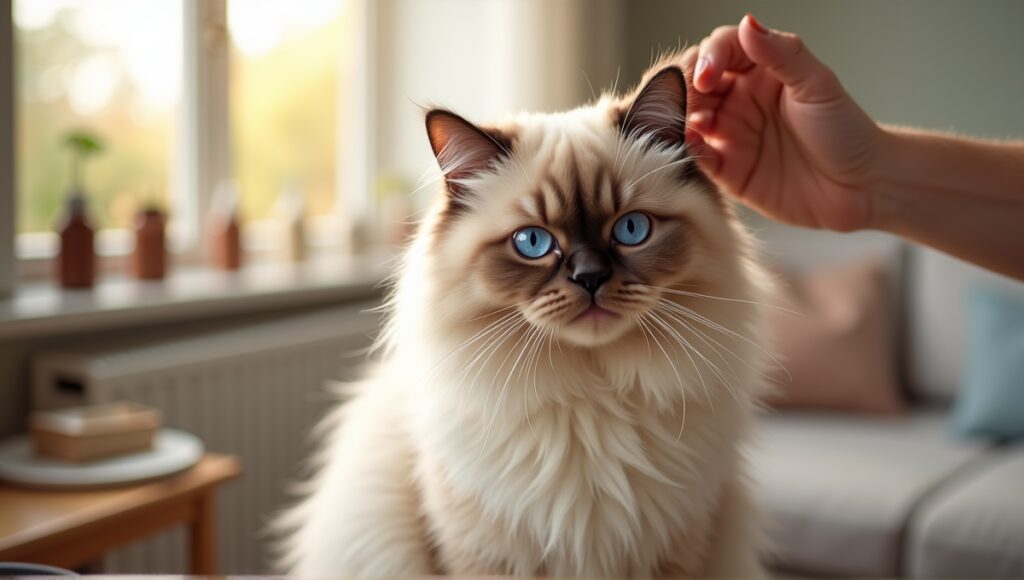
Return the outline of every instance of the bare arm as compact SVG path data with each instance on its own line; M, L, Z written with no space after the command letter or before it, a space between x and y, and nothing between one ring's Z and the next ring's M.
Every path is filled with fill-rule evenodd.
M686 57L692 72L688 140L702 149L701 166L725 191L772 218L799 226L846 231L877 228L925 244L979 265L1024 280L1024 143L1000 143L877 125L851 98L833 72L816 58L796 35L764 28L748 14L738 26L719 27Z
M892 233L935 248L989 269L1024 280L1024 143L996 143L898 128L887 128L884 149L886 153L881 182L873 193L873 217L871 227Z

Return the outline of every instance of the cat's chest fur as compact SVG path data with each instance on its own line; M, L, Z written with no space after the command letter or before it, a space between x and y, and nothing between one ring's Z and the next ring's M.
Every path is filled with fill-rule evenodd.
M684 421L682 402L667 406L644 400L633 389L629 395L605 373L592 371L576 373L563 371L539 376L544 392L564 392L565 396L539 404L530 398L533 386L529 381L510 383L500 404L492 397L441 396L416 403L413 439L418 449L417 476L422 492L428 526L438 541L440 571L447 573L480 572L559 575L649 575L661 572L670 560L674 570L699 572L709 542L717 495L734 468L736 429L743 410L721 401L714 409L698 399L688 401Z

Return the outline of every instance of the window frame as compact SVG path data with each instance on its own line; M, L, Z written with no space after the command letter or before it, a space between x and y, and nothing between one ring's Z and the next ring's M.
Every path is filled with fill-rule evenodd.
M172 206L176 214L183 218L177 221L182 230L179 239L185 259L200 259L200 254L203 217L207 214L213 189L222 181L231 177L230 90L230 42L227 25L227 0L183 0L183 49L184 55L181 112L182 137L179 141L178 166L173 174L177 182L172 187Z
M227 0L183 0L183 79L179 122L181 128L176 165L171 172L169 205L177 217L177 228L169 241L179 263L194 264L203 260L202 226L215 188L222 180L233 178L230 117L230 72L231 46L227 23ZM311 247L336 246L356 252L366 248L353 247L353 239L360 238L361 225L375 216L372 195L375 142L371 132L375 119L377 7L373 0L348 0L353 3L352 37L344 39L346 49L360 55L352 68L353 79L341 79L339 104L350 108L344 117L350 122L338 128L338 178L335 193L337 203L348 209L350 219L344 224L333 215L313 227L314 231L342 227L308 242ZM10 293L18 280L45 277L57 252L56 235L41 232L19 235L17 231L15 166L17 162L15 129L16 107L13 0L0 0L0 141L0 297ZM117 268L120 258L131 252L131 236L128 230L111 229L98 232L97 247L102 270ZM265 231L267 224L256 221L252 225Z
M16 230L15 199L16 176L15 175L16 161L14 65L14 44L13 0L0 0L0 56L0 73L0 297L10 294L14 287L15 259L14 237Z

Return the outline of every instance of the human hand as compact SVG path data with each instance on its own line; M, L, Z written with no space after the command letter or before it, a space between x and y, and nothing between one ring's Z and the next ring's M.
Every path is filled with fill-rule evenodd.
M873 219L873 196L887 135L848 95L833 72L818 60L795 34L766 29L748 13L737 26L721 26L683 57L691 83L687 140L699 150L699 165L724 191L774 219L799 226L848 231L869 227Z

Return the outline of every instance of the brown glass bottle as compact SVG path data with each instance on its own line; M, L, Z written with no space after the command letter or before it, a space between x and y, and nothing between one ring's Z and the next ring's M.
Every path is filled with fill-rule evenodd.
M156 280L163 279L166 274L167 257L166 244L166 217L159 209L149 208L138 213L135 220L135 236L136 242L132 260L134 273L137 278L145 280Z
M68 200L58 226L58 232L60 240L60 249L57 259L57 279L63 288L89 288L93 286L95 278L96 261L94 249L94 230L87 216L85 199L80 195L73 195Z
M240 270L242 259L239 221L236 214L232 213L219 219L214 219L210 225L210 256L212 265L216 268L222 270Z

